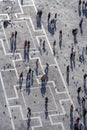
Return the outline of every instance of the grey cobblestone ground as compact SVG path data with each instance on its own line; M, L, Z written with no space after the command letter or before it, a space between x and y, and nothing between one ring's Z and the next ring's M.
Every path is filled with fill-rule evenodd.
M87 39L86 35L87 31L86 23L87 25L87 20L84 15L83 30L83 35L81 36L79 28L79 23L81 18L78 14L78 0L69 1L71 0L23 0L23 5L21 5L21 0L0 0L0 87L0 130L74 130L70 128L70 107L73 103L74 109L74 121L77 117L81 117L81 122L83 122L81 105L79 105L77 98L77 90L80 85L82 89L81 93L81 97L85 96L86 100L87 99L87 95L84 91L83 82L83 76L87 71L87 56L85 53L85 63L83 64L79 62L79 54L82 54L82 49L87 46ZM66 81L66 69L67 65L70 65L70 56L72 44L74 46L74 50L76 53L76 65L73 71L70 68L70 80L68 85ZM58 16L56 25L57 27L55 34L53 35L49 32L47 22L47 16L50 11L53 19L56 12ZM34 82L30 89L29 95L26 91L26 77L29 67L34 71ZM10 51L10 41L11 33L16 30L18 32L17 37L17 50L14 56ZM47 62L49 65L49 70L48 74L49 76L48 81L46 85L46 89L43 96L41 93L43 91L41 87L41 78L44 73L45 68ZM30 58L29 62L24 62L24 40L30 40ZM42 21L42 29L38 28L36 22L36 13L39 8L43 10ZM45 40L46 44L46 50L41 56L39 49L40 44L39 41L40 39ZM78 32L77 37L78 44L74 45L72 33L72 29L78 28ZM29 129L27 129L27 109L29 106L31 109L31 120ZM20 92L18 81L19 81L19 75L23 71L24 77L22 89ZM62 30L63 32L62 48L60 50L59 43L59 31ZM45 103L45 97L49 97L48 109L48 113L45 112L44 101ZM39 59L39 73L36 77L35 68L35 64L37 59ZM3 20L11 20L9 25L5 29L3 26ZM53 43L56 39L56 56L53 56ZM48 114L47 119L45 117L46 114ZM87 130L87 126L83 129ZM87 107L87 101L86 102L86 109Z

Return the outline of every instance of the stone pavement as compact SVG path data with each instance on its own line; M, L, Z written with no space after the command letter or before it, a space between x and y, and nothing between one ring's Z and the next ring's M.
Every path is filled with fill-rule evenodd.
M87 96L84 92L83 85L83 76L87 71L87 55L85 55L85 64L80 63L78 59L83 47L87 47L86 40L87 42L86 32L87 34L86 24L87 22L85 17L84 19L83 30L83 35L82 37L79 30L77 37L79 43L74 47L74 51L76 51L76 66L74 70L70 72L70 82L68 87L66 80L66 68L70 63L70 54L73 41L72 32L72 28L79 28L79 22L81 18L78 15L78 1L76 0L71 1L69 0L24 0L23 5L20 4L21 0L4 0L0 0L0 87L0 126L0 130L27 130L27 108L30 107L32 112L30 126L29 130L70 130L70 107L73 103L74 109L74 120L79 116L81 108L78 103L77 98L77 88L81 86L82 90L81 97L85 95L85 97ZM59 14L58 15L57 25L57 29L54 35L51 35L48 29L47 20L47 16L50 11L53 18L55 13ZM34 71L34 84L31 86L29 96L26 92L26 77L29 67ZM41 84L41 78L44 73L45 68L47 62L49 65L49 77L44 94L42 97L41 91L42 93ZM17 38L17 50L14 57L10 50L10 41L11 33L15 31L15 29L18 33ZM30 50L30 59L29 63L24 61L24 53L23 46L25 40L30 40L31 45ZM36 13L38 8L40 8L43 10L42 21L42 29L38 28L36 22ZM46 44L46 51L42 56L38 49L40 45L39 41L40 39L45 40ZM18 82L19 80L19 75L23 70L24 77L22 90L20 91ZM49 97L48 110L48 116L45 120L45 106L44 108L45 97ZM62 28L63 34L63 41L62 49L59 48L59 32ZM39 74L40 75L36 76L35 69L35 63L38 58L39 60ZM56 47L56 56L53 55L53 51L52 49L54 40L57 40ZM3 20L11 20L11 24L7 26L7 28L3 27Z

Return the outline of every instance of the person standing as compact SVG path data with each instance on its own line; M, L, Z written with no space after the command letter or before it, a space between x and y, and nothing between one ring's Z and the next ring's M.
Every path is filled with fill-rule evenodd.
M27 47L28 42L27 44L27 40L25 40L24 45L24 61L26 61L26 57Z
M10 40L10 48L11 52L15 53L14 52L14 44L15 40L14 37L14 33L12 32Z
M40 39L39 44L39 49L41 56L42 54L43 49L42 44L42 39Z
M31 110L28 106L27 118L27 130L29 130L31 118Z
M47 22L48 20L48 24L51 17L51 13L49 11L48 15L48 19Z
M80 96L81 88L80 86L77 90L78 96L79 98Z
M31 73L28 72L27 74L26 81L26 93L27 91L29 96L31 84Z
M79 12L79 16L81 16L81 11L82 13L81 8L81 4L82 4L81 0L79 0L78 8Z
M56 41L54 41L53 44L53 54L55 57L56 53L55 47L56 45Z
M19 85L20 91L22 89L23 77L23 72L21 72L21 74L19 76Z
M74 110L73 105L71 105L70 108L70 123L72 129L73 127L73 108Z
M33 87L34 77L34 71L32 69L31 76L31 84Z
M46 81L48 81L48 77L49 65L47 62L46 64L45 72L46 76Z
M62 30L60 30L59 33L59 44L61 50L62 44Z
M48 114L48 97L45 97L45 117L47 120Z
M45 39L43 42L43 52L47 51L46 50L45 43Z
M21 5L23 5L23 0L21 0Z
M27 42L27 43L26 56L27 62L29 62L29 58L30 46L30 41Z
M68 64L66 72L66 79L68 86L69 84L69 78L70 68Z
M39 64L39 60L37 58L36 63L36 74L38 77L38 70Z
M82 11L84 17L85 14L85 1L83 0L82 5Z
M83 19L82 17L79 24L81 36L83 33L82 25L83 23Z
M17 37L17 31L15 31L14 38L15 36L14 45L14 51L16 51L16 43L17 39L16 41Z
M80 118L78 117L74 123L74 130L80 130Z

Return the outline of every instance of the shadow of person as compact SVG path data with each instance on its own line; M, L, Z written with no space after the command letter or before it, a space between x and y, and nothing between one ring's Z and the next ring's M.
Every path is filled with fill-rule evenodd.
M83 83L84 91L87 95L87 93L86 81L87 74L84 74L83 79Z
M26 86L26 91L28 94L29 96L30 92L30 86Z
M45 119L49 118L48 117L48 110L49 109L45 110Z
M79 16L81 16L81 7L79 6L78 8Z
M39 19L37 19L37 27L40 28L41 28L41 20Z
M46 87L44 86L41 87L41 92L42 96L44 96L46 92Z
M66 80L68 87L69 85L69 73L66 73Z
M79 95L77 96L78 104L81 105L81 99Z
M29 118L28 117L27 124L27 130L29 130L30 126L31 119Z
M83 35L83 28L81 26L80 31L81 35Z

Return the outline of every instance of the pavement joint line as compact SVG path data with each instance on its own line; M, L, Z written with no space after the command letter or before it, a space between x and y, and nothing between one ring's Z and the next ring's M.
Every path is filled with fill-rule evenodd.
M9 104L6 92L4 84L1 73L0 71L0 77L2 86L4 93L4 95L5 97L8 110L9 116L10 117L13 130L15 130L14 122L13 121L11 112L9 106Z
M15 61L16 60L12 60L15 71L17 78L18 80L19 78L19 76L16 68Z
M69 99L60 99L59 102L61 106L63 112L62 113L49 115L50 120L54 125L55 123L54 124L51 118L52 117L56 116L54 117L58 116L67 114L66 113L64 107L62 106L62 102L66 102L71 100ZM56 122L56 124L57 124L57 123Z
M14 88L16 96L14 97L8 98L8 100L12 100L20 98L19 97L17 91L17 89L16 88L20 86L18 85L14 85ZM30 88L31 90L36 89L40 89L42 87L34 87L36 88L32 87ZM24 87L27 85L25 84L21 85ZM23 89L22 87L21 92L25 90ZM48 84L47 87L49 87Z
M28 32L29 30L33 43L36 50L36 47L32 34L28 24L26 20L26 24L28 29Z
M8 57L8 55L12 56L14 54L10 53L7 53L2 39L0 39L3 49L5 56L7 55ZM15 55L19 55L20 59L22 59L21 54L20 53L16 53ZM16 58L16 60L17 60L17 59Z
M33 60L37 60L38 59L42 70L43 72L43 74L45 74L44 71L43 66L41 62L40 57L34 57L30 59Z
M50 121L52 126L57 125L61 125L63 130L65 130L64 126L62 122L54 123L53 122L50 116L49 117Z
M26 103L24 99L23 94L22 94L22 97L23 97L24 103L26 107ZM54 97L52 91L51 91L51 88L50 90L53 97ZM14 64L14 68L16 68ZM53 98L55 102L55 99ZM15 61L14 59L13 61ZM15 91L15 92L17 92ZM39 59L40 60L40 59ZM14 63L14 62L13 62ZM54 81L53 81L54 82ZM50 87L49 87L50 88ZM10 98L11 99L11 98ZM57 104L56 105L57 105Z
M12 86L14 87L15 95L17 96L9 98L7 99L9 100L19 99L19 97L17 91L16 86L17 85Z
M26 102L24 97L23 90L21 94L22 94L23 101L26 109L27 109L27 107Z
M75 110L75 107L72 100L68 90L65 82L61 71L58 64L56 59L54 58L55 61L57 65L58 71L59 72L64 85L66 89L68 95L72 104L73 104ZM42 26L43 30L45 34L46 38L48 42L48 44L50 48L52 55L53 53L53 52L49 41L47 35L43 26L42 24ZM36 13L37 11L34 1L32 0ZM62 107L63 112L65 112L65 109ZM59 102L61 103L61 101ZM61 105L61 106L62 106L63 105Z
M9 102L11 100L18 99L19 98L16 88L18 85L15 85L14 87L16 95L16 97L8 98ZM22 93L22 95L25 107L27 110L27 107L25 99L23 93L23 91L21 91ZM47 87L49 88L54 101L54 104L55 102L51 89L49 85ZM35 87L37 88L31 88L31 90L36 89L40 89L40 87ZM43 113L43 111L39 112L33 112L33 114L38 113ZM49 110L49 112L58 111L56 110ZM12 106L14 107L18 106L17 107L21 105L14 105ZM12 107L11 105L10 107ZM57 104L56 103L56 105L57 105Z
M49 67L53 67L57 65L55 64L49 64ZM43 65L43 67L46 67L46 65Z
M16 18L20 19L21 20L25 20L23 19L30 20L31 25L34 32L37 32L41 31L39 32L44 31L40 29L36 30L33 24L32 20L30 16L26 17L18 18L17 14L18 16L18 14L21 15L25 13L23 12L21 13L15 13ZM32 4L32 6L33 6L33 5Z
M59 102L61 106L63 113L66 114L65 110L62 104L64 103L62 102L66 102L71 100L69 99L60 99Z
M62 105L62 100L59 100L59 102L61 106L62 110L64 114L66 113L64 107Z
M2 15L7 16L7 19L0 19L0 21L9 20L9 18L8 14L0 14L0 16L4 16Z
M39 41L39 38L44 37L45 39L45 34L41 35L36 36L36 39ZM38 43L39 43L40 42L38 42Z
M38 117L40 124L40 125L30 127L33 129L31 130L34 130L36 128L42 127L43 125L42 124L41 117L39 115Z
M38 50L32 51L30 50L29 54L30 52L31 54L34 53L39 53L39 51ZM17 51L24 51L24 49L17 49ZM32 48L32 50L34 49L36 48Z
M15 71L15 69L4 69L6 70L2 69L1 68L1 72L11 71Z
M21 105L13 105L8 107L11 109L11 108L15 109L13 108L19 108L21 113L22 119L25 120L28 118L24 117L23 111ZM44 111L41 111L37 112L32 112L32 114L40 114L44 113ZM57 110L49 110L49 112L55 112ZM36 116L35 116L36 118L38 117ZM33 116L33 118L34 118L34 117Z
M24 13L21 5L20 0L18 0L18 3L20 7L21 13Z
M30 4L28 5L22 5L22 7L26 7L29 6L30 7L34 5Z
M1 23L4 34L6 41L8 48L10 51L10 47L8 41L7 36L5 32L5 30L3 26L3 23Z
M8 106L11 108L9 109L14 108L19 108L20 110L21 115L23 120L24 120L24 117L21 105L15 105L11 106Z
M75 108L75 106L70 95L67 87L64 79L61 71L58 64L57 60L54 58L55 61L58 69L58 71L60 75L64 85L66 89L68 95L72 104L73 104L74 110ZM53 52L48 38L45 30L43 26L43 23L42 25L42 29L45 35L49 46L52 54L53 54ZM34 2L34 0L32 0L32 2L36 12L37 12L37 10L36 6Z
M55 90L57 95L58 94L65 94L66 93L67 95L67 92L65 91L58 92L56 88Z
M27 27L30 34L35 48L32 49L36 49L36 46L34 42L32 34L28 25L27 21L14 21L17 22L22 22L20 23L25 22Z
M53 98L56 109L58 112L58 107L55 100L53 93L50 87L49 87L51 94Z
M18 55L19 54L19 55L21 59L16 60L18 59L14 60L12 60L15 72L16 72L17 78L19 78L16 67L15 66L15 61L20 61L22 58L20 54L20 53L17 53L15 54ZM5 56L7 55L4 45L2 40L0 39L3 49ZM4 70L7 71L9 71L9 69ZM10 68L10 70L11 70L11 69ZM12 68L12 70L13 70L13 69Z
M36 49L36 46L34 42L33 37L28 24L27 21L14 21L14 23L19 23L19 22L23 23L21 22L26 23L26 25L31 37L35 48L32 49Z

